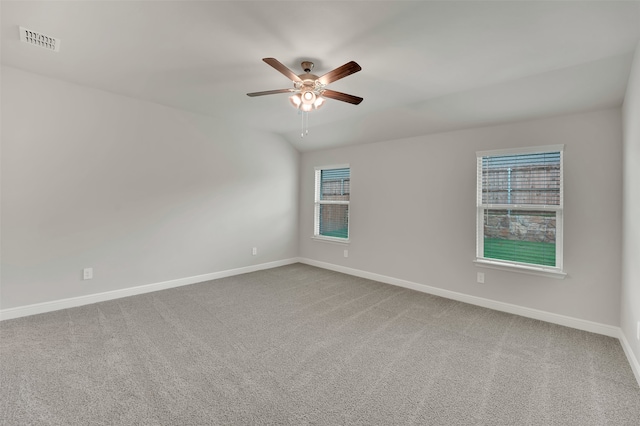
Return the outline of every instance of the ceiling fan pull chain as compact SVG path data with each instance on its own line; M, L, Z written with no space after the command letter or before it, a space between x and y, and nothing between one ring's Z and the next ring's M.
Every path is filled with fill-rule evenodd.
M300 111L301 117L301 138L304 138L306 134L307 136L308 134L308 112L302 111ZM306 118L306 123L305 120L305 116Z
M305 136L308 135L308 128L309 114L308 112L304 112L304 115L306 119L305 128Z

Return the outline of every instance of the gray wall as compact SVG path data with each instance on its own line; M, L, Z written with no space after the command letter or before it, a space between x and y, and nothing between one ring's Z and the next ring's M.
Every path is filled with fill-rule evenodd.
M622 117L620 108L506 125L466 130L393 141L304 153L301 158L300 221L299 253L301 257L489 299L618 327L621 274L622 164ZM568 275L564 280L475 267L475 221L476 151L549 144L565 144L565 179L564 268ZM314 165L351 164L351 244L346 246L312 240L313 224L313 193ZM477 271L485 272L485 284L476 284ZM349 249L349 258L342 257L344 248Z
M1 309L9 308L184 278L297 256L298 178L299 154L287 143L273 136L254 133L238 125L230 126L202 116L30 74L13 68L2 67L2 268ZM81 269L93 266L95 279L88 281L81 280ZM250 255L253 246L258 246L258 256Z
M625 336L631 347L636 359L640 361L640 342L636 337L636 328L640 318L640 225L638 221L640 217L640 42L637 47L624 104L624 180L623 227L623 263L620 325Z

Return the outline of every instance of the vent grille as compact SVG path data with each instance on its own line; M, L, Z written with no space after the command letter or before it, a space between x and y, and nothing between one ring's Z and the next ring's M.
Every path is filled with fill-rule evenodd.
M58 52L60 48L60 40L54 37L49 36L35 31L30 30L20 26L20 40L26 43L41 47L53 51Z

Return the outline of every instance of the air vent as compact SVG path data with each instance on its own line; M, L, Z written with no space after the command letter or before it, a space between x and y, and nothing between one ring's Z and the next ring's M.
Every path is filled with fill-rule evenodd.
M26 43L41 47L53 51L58 52L60 48L60 40L56 38L34 31L25 28L20 26L20 40Z

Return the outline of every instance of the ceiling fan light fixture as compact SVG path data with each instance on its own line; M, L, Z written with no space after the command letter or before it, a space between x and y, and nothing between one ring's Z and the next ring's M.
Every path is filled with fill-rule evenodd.
M325 99L311 91L303 91L305 92L295 94L289 97L290 102L294 108L298 109L305 112L308 112L314 109L319 109L323 104L324 106Z

